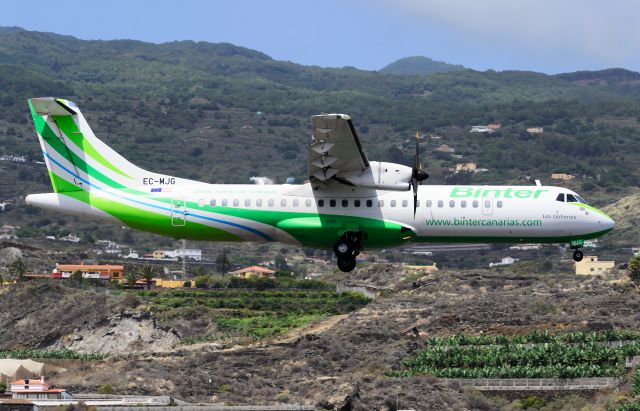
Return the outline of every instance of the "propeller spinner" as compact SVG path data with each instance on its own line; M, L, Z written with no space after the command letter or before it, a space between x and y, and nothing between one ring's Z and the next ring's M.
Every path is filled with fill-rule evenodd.
M419 138L419 134L420 133L416 132L416 149L414 161L412 169L412 175L410 185L413 192L413 200L414 216L415 218L417 207L417 197L418 187L422 181L426 180L429 176L423 169L423 165L420 159Z

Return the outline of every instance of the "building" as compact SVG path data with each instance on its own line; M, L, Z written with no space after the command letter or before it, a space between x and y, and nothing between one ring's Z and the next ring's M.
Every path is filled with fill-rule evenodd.
M576 275L602 275L610 273L614 269L615 265L615 261L599 261L597 256L584 256L583 260L575 263L575 271Z
M0 400L0 411L39 411L39 406L28 400L24 399L15 399L9 398L11 399L4 399Z
M551 175L551 179L561 180L566 181L572 180L576 177L574 175L561 173L554 173L552 174Z
M120 256L121 254L120 246L118 243L108 240L100 240L96 241L96 245L100 245L104 248L96 253L100 254L104 253L105 254Z
M168 279L158 278L153 278L153 282L156 287L165 288L184 288L185 282L189 281L191 285L191 288L195 287L195 281L183 280Z
M187 260L202 261L202 249L176 249L172 251L164 251L164 256L170 258L174 258L181 259L186 258Z
M251 266L245 268L230 272L231 275L235 277L244 278L258 277L261 278L274 278L275 271L265 268L258 266Z
M511 257L503 257L500 262L494 263L490 263L489 266L490 268L496 266L501 266L512 265L518 260Z
M543 127L530 127L526 129L527 132L532 134L536 134L543 133Z
M39 400L46 399L57 399L67 398L71 397L67 394L65 389L53 389L48 385L44 383L44 377L40 377L40 379L22 379L11 382L10 386L10 390L13 399Z
M492 130L497 130L501 128L501 124L499 123L492 123L494 124L489 124L487 127Z
M470 163L460 163L455 165L455 169L454 171L455 173L464 172L475 172L477 169L477 164L472 162Z
M476 126L472 126L471 130L469 131L472 133L493 133L494 131L495 130L487 126L482 125L478 125Z
M79 271L81 272L83 278L89 278L105 280L120 280L123 278L124 270L124 265L112 265L84 264L84 262L80 264L63 264L57 263L55 268L51 276L53 278L69 278L74 272Z
M443 144L441 145L435 149L434 150L435 152L450 153L454 153L455 151L455 149L451 147L450 148L447 144Z

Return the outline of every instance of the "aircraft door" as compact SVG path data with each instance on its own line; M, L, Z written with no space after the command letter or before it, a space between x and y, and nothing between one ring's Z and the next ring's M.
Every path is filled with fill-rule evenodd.
M173 198L171 204L171 225L177 227L185 226L186 224L187 209L186 208L186 201L181 199L177 199Z
M492 215L493 213L493 199L487 198L485 198L481 200L482 206L482 214L485 215Z

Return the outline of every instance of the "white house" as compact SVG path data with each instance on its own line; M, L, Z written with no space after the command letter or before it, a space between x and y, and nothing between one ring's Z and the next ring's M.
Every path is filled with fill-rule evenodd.
M10 386L10 390L13 399L55 399L70 398L70 395L66 393L66 389L50 389L50 386L44 383L44 376L39 379L22 379L11 382Z
M188 259L196 261L202 261L202 249L176 249L172 251L165 251L165 256L172 258Z
M494 131L493 129L488 126L482 125L481 125L472 126L472 127L470 131L472 133L493 133Z
M503 257L500 262L495 263L491 263L490 262L489 267L500 266L512 265L518 260L511 257Z

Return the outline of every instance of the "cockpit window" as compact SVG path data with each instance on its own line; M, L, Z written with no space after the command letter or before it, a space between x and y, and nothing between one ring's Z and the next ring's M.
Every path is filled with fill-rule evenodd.
M560 193L559 195L558 193L558 197L557 195L556 201L564 202L565 198L565 197L564 193Z
M566 201L569 202L578 202L576 198L571 194L567 194Z
M575 196L578 201L579 202L584 204L588 204L583 198L576 194Z

